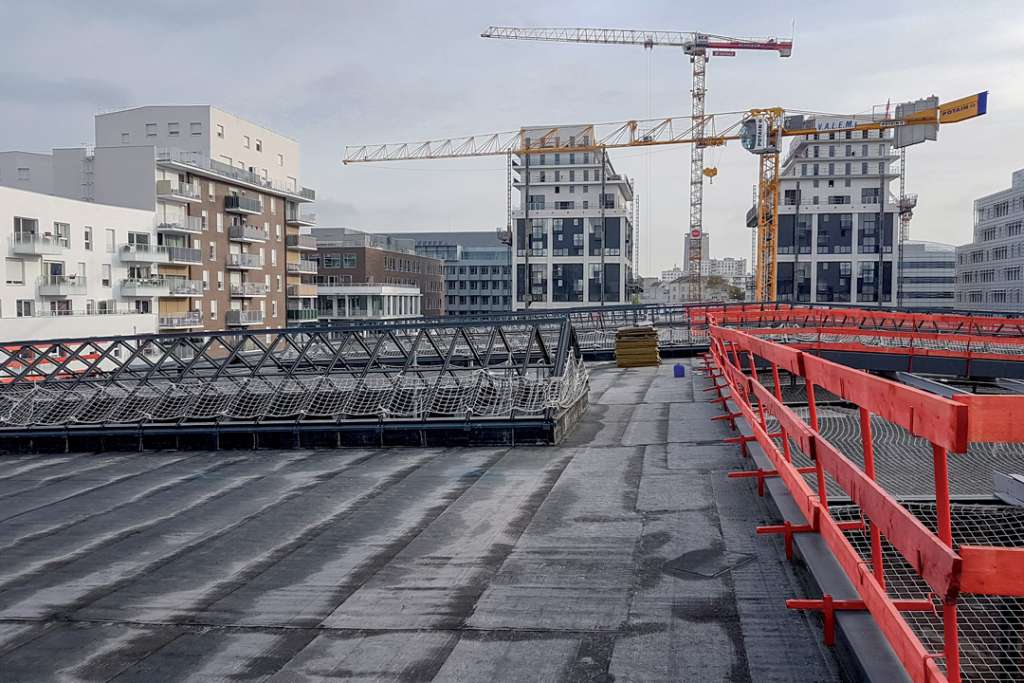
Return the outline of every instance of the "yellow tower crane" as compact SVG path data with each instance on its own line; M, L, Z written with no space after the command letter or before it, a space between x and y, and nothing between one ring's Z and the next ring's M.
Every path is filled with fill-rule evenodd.
M757 208L757 261L755 269L755 301L774 301L777 296L777 278L779 183L782 170L780 155L782 138L874 130L894 130L894 144L900 148L936 138L939 125L958 122L985 114L987 110L987 91L942 104L934 97L898 105L894 115L842 115L789 111L777 107L695 117L677 117L596 124L584 127L582 133L579 125L565 127L525 128L515 131L413 142L346 146L343 164L491 156L518 156L524 159L539 153L605 152L610 149L699 143L705 146L721 146L732 140L740 140L744 148L759 157ZM883 207L885 197L878 197Z

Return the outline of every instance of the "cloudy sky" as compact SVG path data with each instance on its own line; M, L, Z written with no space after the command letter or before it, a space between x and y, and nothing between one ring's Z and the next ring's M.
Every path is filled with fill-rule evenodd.
M777 2L685 3L674 0L623 2L350 1L109 1L101 3L0 0L6 31L0 50L0 148L37 151L92 142L94 112L147 104L214 104L295 138L302 144L302 183L318 190L320 223L374 230L490 229L506 225L505 170L502 157L341 166L345 144L401 141L513 130L525 125L612 121L689 113L690 64L678 50L486 40L478 36L487 25L612 27L712 32L727 35L789 35L795 25L795 51L789 60L755 53L713 60L709 67L708 112L771 106L840 113L867 112L874 105L937 94L943 101L989 89L989 115L940 130L939 141L909 150L908 191L920 194L911 236L954 243L970 241L973 198L1008 186L1011 171L1024 166L1024 31L1019 2L933 2L839 3ZM687 219L688 148L673 146L656 150L621 150L612 154L616 169L634 177L641 200L641 271L651 273L679 262ZM713 257L750 255L750 231L743 225L756 177L755 160L735 144L707 154L720 173L705 191L705 218Z

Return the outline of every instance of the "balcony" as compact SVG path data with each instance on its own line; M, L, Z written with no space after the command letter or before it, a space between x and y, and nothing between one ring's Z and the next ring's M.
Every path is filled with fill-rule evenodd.
M287 308L287 320L290 322L303 322L314 321L318 319L318 311L314 308Z
M264 313L259 310L242 310L232 309L225 312L225 321L227 325L245 326L250 325L262 324L264 320Z
M296 285L288 285L286 292L288 298L312 298L317 296L317 286L312 284L300 284Z
M162 246L146 244L126 244L121 246L120 251L120 260L124 262L139 263L169 263L169 255L166 247Z
M317 264L315 261L304 259L297 261L289 261L287 264L287 273L294 274L310 274L315 275L317 272Z
M289 212L286 218L286 224L293 226L311 226L315 225L317 221L317 217L315 213L307 213Z
M202 325L202 313L199 311L190 311L177 314L161 315L158 319L158 325L160 329L185 329L195 327Z
M70 275L52 275L50 276L41 276L38 280L38 294L41 296L64 296L86 294L86 279L84 276Z
M167 246L168 263L179 264L187 264L198 265L202 263L202 255L201 250L187 247Z
M311 235L286 235L286 248L290 250L303 251L316 251L317 245L316 238Z
M12 244L12 250L15 255L34 256L57 255L61 254L68 248L57 238L50 236L39 236L32 234L15 235Z
M241 242L254 243L265 243L269 238L268 232L262 228L254 225L245 224L228 226L228 236L230 240Z
M149 277L147 278L125 278L120 281L120 292L123 297L142 297L165 296L169 295L169 285L167 280L162 277Z
M263 264L259 256L255 254L233 253L228 253L225 266L228 268L241 270L258 269L262 268Z
M156 188L157 199L159 200L186 203L201 202L201 194L197 184L181 183L175 180L164 179L157 181Z
M164 233L190 235L201 234L205 228L204 222L202 216L185 216L178 219L172 219L158 220L157 225L157 230Z
M269 289L265 283L249 282L242 283L230 285L230 293L232 297L248 298L249 297L265 297Z
M299 190L298 194L305 199L309 201L315 201L316 197L315 190L303 187Z
M224 209L226 212L242 214L258 214L262 213L262 202L256 198L238 195L229 195L224 197Z
M167 278L168 288L168 294L165 296L176 297L182 297L201 296L203 292L203 285L201 280L190 280L179 278Z

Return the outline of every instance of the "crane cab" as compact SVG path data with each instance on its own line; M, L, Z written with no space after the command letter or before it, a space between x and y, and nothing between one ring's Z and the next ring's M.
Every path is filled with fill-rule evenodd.
M762 115L755 115L742 122L740 134L743 148L757 155L778 153L780 148L779 133L778 129L772 131L772 123L769 117Z

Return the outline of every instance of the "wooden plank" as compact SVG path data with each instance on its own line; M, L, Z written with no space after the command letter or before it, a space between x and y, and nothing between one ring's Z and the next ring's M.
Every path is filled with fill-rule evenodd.
M960 589L964 592L1006 596L1024 596L1024 548L1007 548L983 546L960 546L960 554L963 563Z
M1024 396L996 395L958 394L952 399L967 406L967 439L972 442L1024 442Z

